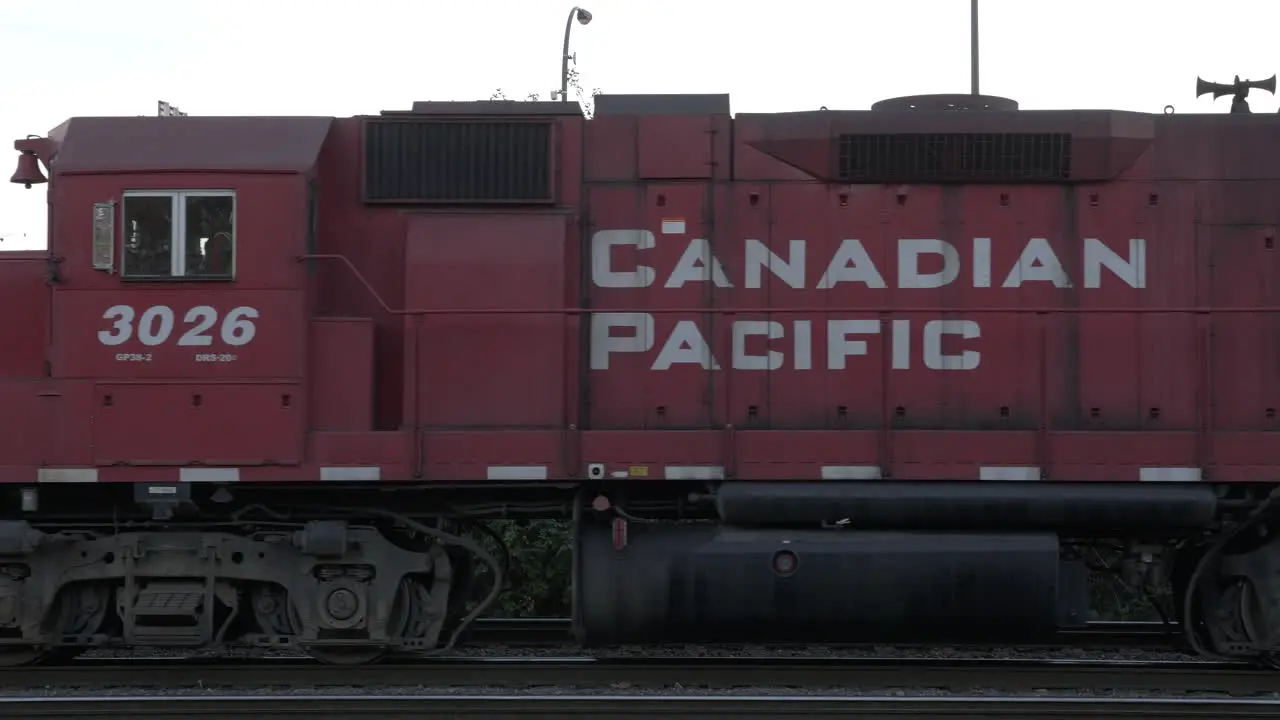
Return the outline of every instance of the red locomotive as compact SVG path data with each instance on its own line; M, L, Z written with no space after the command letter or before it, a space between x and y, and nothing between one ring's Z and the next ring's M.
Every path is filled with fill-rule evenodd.
M0 644L6 664L24 663L100 645L293 645L330 662L369 662L387 651L447 648L500 591L472 606L477 567L502 565L468 534L477 522L511 513L573 518L575 631L582 642L1031 638L1087 621L1086 565L1101 543L1118 550L1119 569L1146 584L1172 577L1182 629L1201 654L1266 660L1280 649L1280 544L1273 498L1280 476L1280 328L1270 270L1280 271L1280 149L1275 116L1019 110L1010 100L981 96L901 98L866 110L731 115L727 95L602 95L589 121L574 102L427 102L371 117L74 117L45 136L19 140L18 184L49 182L49 251L0 254L4 344L0 351Z

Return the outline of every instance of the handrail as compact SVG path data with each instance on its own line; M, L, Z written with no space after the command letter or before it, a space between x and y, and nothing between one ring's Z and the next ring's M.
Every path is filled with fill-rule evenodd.
M1098 307L1021 306L1017 307L953 305L945 306L859 306L775 307L694 306L690 307L601 307L529 308L525 307L495 308L420 308L392 309L373 286L345 256L336 254L312 254L299 256L297 261L326 260L339 262L347 267L384 311L392 315L419 316L438 315L586 315L605 312L614 313L627 312L657 314L797 314L820 313L908 314L936 314L940 313L1042 315L1055 314L1084 315L1107 314L1233 314L1280 313L1280 306L1224 307L1193 306L1171 307Z
M346 266L359 282L363 285L370 295L381 307L384 311L392 315L409 314L402 311L393 310L380 295L377 291L351 262L346 256L338 254L306 254L298 257L296 261L301 262L309 260L326 260L338 262Z

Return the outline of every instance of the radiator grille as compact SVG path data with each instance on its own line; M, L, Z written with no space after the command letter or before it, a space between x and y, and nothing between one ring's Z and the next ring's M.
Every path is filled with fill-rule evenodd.
M476 204L495 203L545 203L554 201L551 174L551 124L542 122L460 121L389 121L369 120L365 128L365 201L373 202Z
M849 183L925 183L992 182L1006 183L1060 181L1070 179L1072 135L1064 133L903 133L899 134L848 134L839 136L838 180Z

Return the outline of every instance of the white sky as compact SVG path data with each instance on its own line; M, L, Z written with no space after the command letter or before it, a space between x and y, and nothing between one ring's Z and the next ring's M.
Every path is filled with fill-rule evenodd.
M70 116L153 115L160 99L194 115L353 115L408 108L414 100L485 100L499 86L511 98L558 89L560 47L570 3L559 0L223 0L212 3L190 0L0 0L0 144L0 250L45 247L45 191L5 183L17 158L11 140L47 131ZM788 0L784 4L747 0L582 0L595 19L572 31L584 88L623 93L730 92L733 112L862 109L887 96L969 91L969 0ZM1026 109L1105 108L1157 112L1170 103L1180 112L1227 112L1230 100L1194 99L1195 78L1229 83L1234 75L1261 80L1280 70L1276 28L1280 28L1280 1L1218 0L1212 3L1147 0L981 0L982 92L1014 98ZM1276 113L1278 99L1255 90L1250 97L1253 112Z

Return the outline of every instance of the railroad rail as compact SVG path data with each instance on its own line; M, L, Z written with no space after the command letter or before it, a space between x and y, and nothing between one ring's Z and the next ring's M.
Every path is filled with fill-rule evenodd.
M362 666L333 666L291 658L99 660L78 662L73 666L12 668L0 672L0 692L11 694L27 688L127 689L173 691L196 688L315 689L418 687L445 689L525 690L550 687L644 690L696 689L717 691L769 688L849 689L862 691L924 688L962 694L977 689L1006 692L1069 692L1212 693L1237 697L1280 697L1280 673L1233 664L1198 661L1134 661L899 658L889 659L811 658L670 658L505 657L435 659Z
M1091 646L1108 647L1145 648L1168 647L1182 642L1182 631L1179 624L1143 621L1095 621L1082 628L1061 631L1053 643L1036 643L1028 647L1087 647ZM484 618L477 621L467 636L467 642L475 644L497 644L513 646L547 646L571 643L571 621L567 618Z
M225 697L176 698L172 697L0 699L0 711L7 719L64 718L94 716L164 718L217 718L251 716L259 720L295 720L303 712L315 720L333 720L376 716L389 720L431 717L513 717L538 719L626 717L678 717L689 720L754 717L782 720L809 720L814 717L911 718L915 720L938 720L962 717L993 717L1005 720L1042 720L1047 717L1142 718L1232 718L1236 720L1259 720L1280 715L1280 701L1063 698L1019 698L775 697L502 696L416 696L353 696Z

